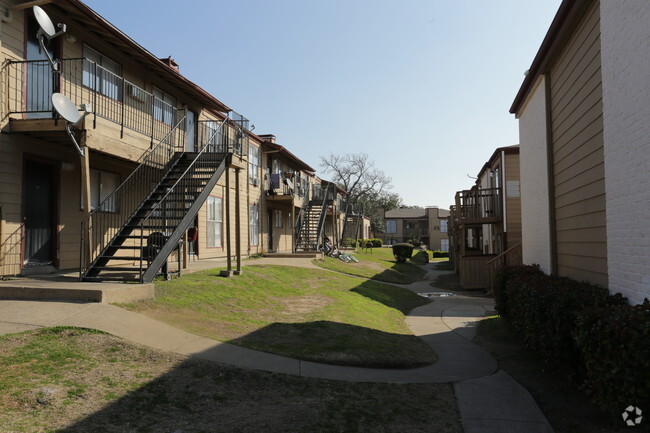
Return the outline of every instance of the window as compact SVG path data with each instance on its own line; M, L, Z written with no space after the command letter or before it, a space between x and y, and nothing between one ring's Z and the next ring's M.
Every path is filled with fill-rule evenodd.
M450 251L449 250L449 239L441 239L440 250L446 252Z
M282 210L278 209L275 209L274 212L274 227L278 228L282 228L283 227Z
M417 229L418 227L418 222L416 221L412 221L410 222L406 222L405 224L405 228L408 229Z
M83 50L83 54L86 60L84 60L82 81L83 85L97 91L102 94L116 100L121 100L121 85L122 81L121 74L121 68L119 64L109 59L88 46L84 45Z
M387 220L386 223L386 233L389 234L393 234L397 233L397 222L393 220Z
M448 231L448 220L440 220L440 232L445 233L449 232Z
M207 200L207 247L222 247L222 236L223 214L223 203L221 198L217 197L209 196Z
M118 187L120 183L118 174L91 169L90 172L90 197L91 209L96 209L104 200L108 198L113 191ZM101 211L110 212L118 212L118 205L114 196L102 206Z
M153 118L170 126L174 126L174 118L176 102L175 98L161 90L154 87L152 92L154 97L153 106Z
M250 205L249 218L249 236L250 240L249 241L251 246L259 246L259 209L257 204Z
M249 182L255 185L259 185L259 148L255 146L251 145L249 149L248 168Z

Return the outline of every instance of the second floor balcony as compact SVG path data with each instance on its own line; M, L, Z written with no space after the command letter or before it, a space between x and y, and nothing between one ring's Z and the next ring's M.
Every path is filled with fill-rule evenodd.
M20 125L21 120L56 120L50 96L56 91L68 97L75 105L90 104L93 112L85 121L85 129L97 128L98 119L105 119L117 126L121 139L127 130L134 131L148 138L152 142L158 141L166 136L180 118L179 109L153 93L149 92L120 76L85 58L71 58L58 61L58 71L52 71L48 62L41 60L32 61L10 60L3 67L2 75L6 98L2 117L9 117L14 132L28 132L37 128L46 129L50 123L44 122L24 122Z
M500 188L489 188L487 189L476 189L460 191L456 193L455 202L455 206L453 210L453 226L459 225L480 224L491 224L500 222L502 219L502 193Z

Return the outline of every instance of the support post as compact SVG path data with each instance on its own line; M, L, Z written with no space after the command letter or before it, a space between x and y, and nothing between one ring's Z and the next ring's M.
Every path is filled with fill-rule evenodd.
M241 244L240 203L240 169L236 167L235 172L235 228L236 264L236 268L234 272L235 275L242 275L241 262Z
M90 185L89 150L87 146L82 146L83 156L81 159L81 186L84 205L84 214L87 215L91 213L91 206ZM90 263L92 243L91 235L92 231L92 220L88 220L87 233L84 234L85 238L84 253L84 261L87 267Z
M226 277L230 277L232 274L231 240L230 227L231 227L230 220L230 170L229 166L226 170L226 204L225 208L226 220L226 243L227 265L227 269L220 272L220 275Z

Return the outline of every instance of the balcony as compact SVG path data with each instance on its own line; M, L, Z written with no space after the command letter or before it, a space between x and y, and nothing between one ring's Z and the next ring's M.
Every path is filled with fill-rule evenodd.
M124 137L126 130L134 131L148 138L152 144L164 138L184 115L184 110L178 109L120 76L85 58L72 58L59 61L58 71L52 72L48 61L8 61L2 69L3 85L7 95L2 117L9 117L11 132L33 133L58 131L63 130L63 122L59 121L53 111L51 100L52 93L59 92L70 98L75 105L91 104L93 112L85 121L84 129L97 129L98 119L105 119L116 127L120 140ZM247 127L247 119L233 120Z
M478 189L466 190L457 192L455 199L454 216L449 220L455 220L453 226L460 225L485 224L493 224L502 221L502 194L500 188L490 188L488 189Z

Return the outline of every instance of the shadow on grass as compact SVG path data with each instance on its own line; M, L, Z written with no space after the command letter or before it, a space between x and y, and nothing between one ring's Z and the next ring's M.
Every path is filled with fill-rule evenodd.
M431 348L416 336L390 333L368 328L330 321L315 321L303 323L274 323L229 342L240 346L302 360L337 365L373 368L395 368L399 369L420 367L435 362L436 356Z
M405 315L415 308L427 304L431 301L408 290L390 285L382 284L378 284L372 281L367 281L352 289L351 291L357 293L382 304L390 308L396 309Z
M347 431L399 431L403 425L412 426L412 432L441 431L458 433L462 431L453 397L453 393L448 385L401 385L339 382L310 379L228 367L209 361L190 359L178 364L167 373L126 394L71 425L56 431L60 433L169 432L198 433L229 432L269 432L303 431L316 432ZM423 414L413 420L413 410Z

